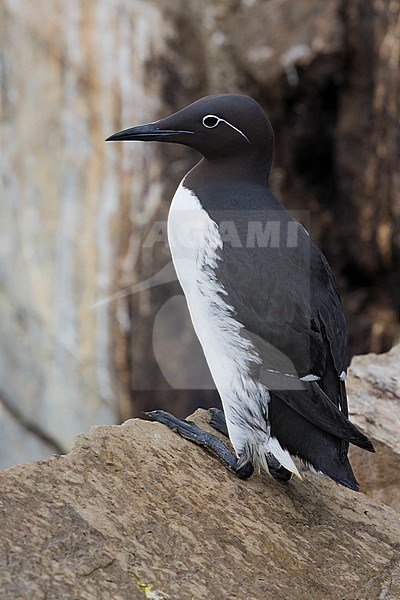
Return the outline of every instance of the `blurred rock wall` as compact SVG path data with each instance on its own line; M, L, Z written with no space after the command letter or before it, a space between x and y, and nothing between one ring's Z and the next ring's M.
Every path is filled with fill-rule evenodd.
M103 139L116 130L161 117L208 93L240 92L255 96L267 110L276 131L276 155L271 185L288 208L311 210L312 235L324 249L335 269L349 321L353 352L382 351L391 346L399 331L400 292L399 185L399 0L242 0L52 0L2 0L0 7L1 124L0 283L0 395L2 399L0 465L38 457L67 448L75 435L94 424L115 422L150 406L168 406L178 414L188 413L195 404L216 403L199 347L193 336L170 262L163 226L174 189L198 156L184 148L141 144L105 144Z
M0 300L0 395L3 401L2 428L6 434L0 442L0 465L10 464L10 444L16 461L39 457L53 450L68 448L75 435L95 423L113 423L130 412L128 385L117 373L122 354L125 368L126 305L92 305L97 301L112 294L127 277L132 281L132 268L138 248L132 233L132 222L137 227L155 217L163 198L161 168L152 147L105 145L104 138L122 124L153 119L163 109L163 79L147 68L148 61L165 54L171 27L159 7L147 2L104 1L5 1L1 3L1 163L2 199L0 205L1 241ZM19 432L17 439L11 432L21 423L27 439Z

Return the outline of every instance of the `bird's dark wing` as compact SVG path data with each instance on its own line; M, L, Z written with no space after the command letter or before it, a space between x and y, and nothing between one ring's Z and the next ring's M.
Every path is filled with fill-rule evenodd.
M279 415L292 411L319 431L325 429L338 441L331 447L340 451L341 458L347 460L347 443L351 441L372 450L372 445L347 419L347 401L344 383L340 379L340 374L346 370L348 362L346 325L337 289L328 263L302 226L297 227L298 239L294 241L289 231L297 223L281 205L266 186L250 186L248 180L229 180L221 170L219 179L214 175L212 182L197 176L201 171L196 168L185 180L211 218L217 225L223 242L215 272L216 278L224 287L223 299L230 304L238 320L243 326L242 334L252 340L262 361L262 365L252 365L259 377L271 391L271 408L282 402L287 410L273 410ZM255 243L254 224L272 236L261 235L262 244ZM307 383L306 390L300 378L314 374L320 380ZM296 389L289 392L283 379L295 381ZM271 381L280 375L281 380L272 388ZM285 426L285 437L290 427L289 421ZM289 430L287 440L292 437Z
M336 284L326 259L310 239L306 231L299 225L297 247L288 247L284 242L274 247L246 247L245 243L233 245L228 242L223 243L216 273L227 294L226 300L233 308L237 318L244 326L244 335L250 337L262 358L262 381L294 410L319 427L344 440L371 449L369 441L347 419L347 400L344 381L340 379L341 372L346 371L348 361L346 324ZM230 215L243 242L248 227L249 217L243 211ZM281 227L283 231L292 218L283 210ZM311 375L318 377L318 381L304 383L299 379ZM347 455L347 446L343 445L343 455Z
M260 381L269 385L273 382L274 386L271 395L319 428L336 436L346 445L341 451L344 459L347 454L347 444L352 443L373 452L373 447L369 439L356 428L323 391L317 382L304 382L292 377L288 378L287 375L265 373L261 366L260 373Z
M348 361L346 325L336 285L326 259L310 239L303 227L298 225L297 246L287 246L285 231L294 220L284 210L273 218L281 218L280 226L281 234L278 245L263 247L249 247L246 243L246 236L252 216L244 211L233 211L230 217L234 223L241 241L241 246L224 241L216 274L227 293L226 299L249 334L259 339L259 343L266 346L265 365L273 370L281 371L280 363L288 359L287 372L302 377L313 375L321 379L327 378L321 386L334 403L339 404L339 388L337 382L341 373L346 370ZM329 389L335 381L334 389Z
M347 417L348 411L346 389L343 377L346 373L348 364L348 336L346 323L336 283L329 265L325 257L313 243L311 249L311 266L312 270L311 287L311 329L318 334L312 338L312 353L314 360L311 366L313 372L321 378L319 384L321 388Z

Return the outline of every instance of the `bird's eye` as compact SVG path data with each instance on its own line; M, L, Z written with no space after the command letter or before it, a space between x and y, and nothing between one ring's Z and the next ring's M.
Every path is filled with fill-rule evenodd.
M207 128L214 128L218 125L220 121L219 117L218 117L214 115L206 115L203 119L202 124Z

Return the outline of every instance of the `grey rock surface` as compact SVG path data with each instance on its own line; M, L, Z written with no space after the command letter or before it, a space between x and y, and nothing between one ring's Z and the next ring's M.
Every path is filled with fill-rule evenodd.
M154 3L117 1L59 2L54 3L4 0L0 7L2 113L0 177L2 182L0 268L0 393L11 407L23 415L23 420L41 428L64 448L69 448L75 437L95 423L111 424L132 414L130 406L125 410L128 390L122 374L116 375L120 353L124 347L123 326L126 320L126 308L113 302L92 306L125 285L123 273L128 272L131 284L135 255L126 256L120 245L133 227L129 215L131 208L136 222L153 217L162 199L160 165L152 148L112 146L104 143L104 139L121 124L155 119L162 106L162 79L153 76L147 62L165 53L170 27L163 10ZM23 435L14 440L20 446L14 454L0 442L0 467L10 466L24 456L24 460L37 457ZM50 454L42 447L42 457Z
M34 452L31 439L35 428L67 449L76 435L95 424L119 422L158 403L178 414L189 414L200 395L188 387L204 388L202 398L212 399L207 371L186 312L169 302L182 292L175 279L132 293L140 284L161 273L170 260L170 252L163 241L145 247L154 224L165 221L169 203L179 181L199 156L175 145L104 144L105 137L118 129L164 116L205 94L229 91L250 94L260 101L270 116L276 132L276 152L270 186L288 208L311 215L311 234L328 255L339 283L350 326L353 351L389 349L398 335L400 210L397 151L399 143L400 41L398 16L400 0L296 0L134 0L53 0L4 0L0 3L1 179L0 224L0 396L11 410L21 415L20 434L10 442L0 438L0 467L49 454L39 435ZM7 417L1 417L4 429L11 432ZM178 343L164 347L171 334ZM187 368L182 378L182 355Z
M4 403L0 402L0 429L1 451L1 464L6 466L27 461L26 460L27 455L33 460L38 460L46 456L50 456L55 452L62 450L59 446L48 439L43 439L40 430L29 430L24 422L21 423L21 415L15 415L7 409Z
M350 413L351 419L364 430L368 432L376 448L376 455L369 455L355 447L351 448L351 460L355 471L364 492L378 501L386 503L400 512L400 343L389 352L381 355L371 354L354 357L349 372L348 386Z
M140 598L187 600L270 598L304 600L325 598L329 600L396 600L400 594L400 517L394 510L309 472L303 481L280 484L262 474L243 483L225 469L218 460L159 424L132 419L121 426L97 427L78 438L70 454L14 467L1 473L0 595L5 600L78 598L82 600L102 599L125 600ZM206 413L199 411L194 418L198 424L206 424Z

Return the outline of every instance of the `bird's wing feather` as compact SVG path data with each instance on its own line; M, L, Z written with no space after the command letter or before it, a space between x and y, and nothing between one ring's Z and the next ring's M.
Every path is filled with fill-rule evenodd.
M344 382L340 378L340 373L347 368L347 330L337 288L327 261L302 228L298 248L258 248L234 247L223 244L217 269L217 276L227 295L226 300L233 308L239 322L245 326L244 335L250 338L262 359L261 365L255 365L255 376L285 404L315 425L342 440L341 453L343 461L347 455L348 443L352 443L373 452L373 447L369 440L348 420L347 399ZM299 378L310 374L318 376L318 381L313 382L303 381ZM239 221L237 225L239 231L246 224Z
M273 381L273 394L293 410L321 429L330 433L342 440L345 445L341 452L347 454L348 442L370 451L374 451L372 444L367 437L356 428L323 391L317 382L304 382L279 374L264 373L261 367L260 372L260 381L268 387Z
M296 222L276 199L266 186L250 185L248 180L229 180L221 170L219 179L215 173L212 183L197 176L196 167L187 178L187 182L212 220L217 224L223 244L220 249L215 274L224 291L224 299L232 308L238 320L243 326L242 334L251 339L261 358L261 364L253 363L254 376L264 380L271 391L271 396L279 394L286 405L320 428L341 439L341 458L346 461L348 441L373 450L367 439L347 420L347 400L344 382L339 377L348 364L348 338L345 320L337 288L328 263L302 226L297 223L297 244L289 236L289 230ZM256 243L255 236L249 236L250 226L254 222L262 227L272 223L275 232L279 231L279 236L263 247ZM236 234L230 239L221 235L226 222ZM317 376L320 380L304 385L300 378L309 375ZM274 377L280 377L285 381L271 387ZM288 392L288 381L294 390Z
M274 372L290 368L289 373L301 377L312 374L320 378L318 385L326 396L347 416L347 402L344 383L340 379L340 374L346 370L348 362L346 324L337 288L330 268L325 258L309 237L303 228L299 226L297 247L286 247L284 235L277 247L233 247L227 242L223 243L217 269L219 278L227 293L227 300L234 308L238 320L244 325L245 333L250 336L262 356L264 367ZM232 211L231 217L243 241L251 217L244 211ZM283 209L281 215L283 229L293 219ZM282 357L287 359L288 367Z

